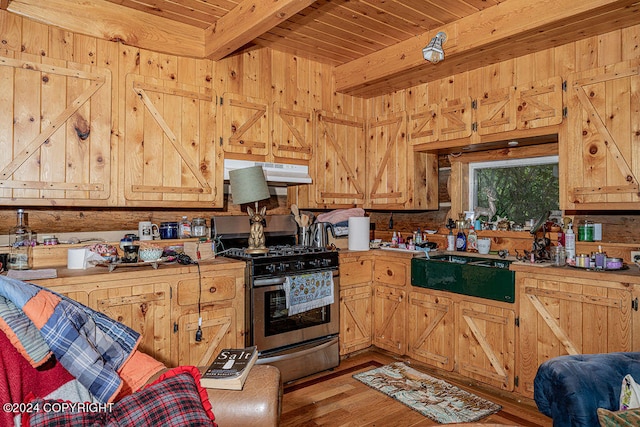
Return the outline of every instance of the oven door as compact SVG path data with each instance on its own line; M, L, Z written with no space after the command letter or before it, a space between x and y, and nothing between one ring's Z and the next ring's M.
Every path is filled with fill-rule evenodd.
M253 298L253 329L253 345L257 346L261 354L267 353L271 350L297 345L320 338L339 334L339 280L338 271L336 270L333 277L334 287L334 303L290 316L286 307L286 299L283 287L285 277L279 277L261 280L255 280L252 288Z

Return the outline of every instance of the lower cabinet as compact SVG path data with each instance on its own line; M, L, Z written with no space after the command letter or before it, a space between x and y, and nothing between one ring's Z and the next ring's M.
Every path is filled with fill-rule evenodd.
M455 359L455 311L453 299L438 295L432 295L429 291L418 288L412 288L416 290L409 293L408 306L407 354L414 359L429 365L448 371L453 371Z
M519 334L518 365L519 384L518 392L528 397L533 397L535 375L540 364L549 359L560 355L616 352L623 351L640 351L638 337L633 337L633 331L638 325L638 304L633 285L628 282L601 280L608 273L590 273L592 278L580 277L586 273L573 271L572 276L521 272L516 273L516 283L520 301L519 314L520 321Z
M97 289L89 291L88 306L128 326L141 334L139 350L166 364L172 364L171 357L171 287L168 281L156 278L145 280L136 280L134 285L111 287L104 289Z
M355 351L368 348L372 345L372 291L373 257L370 252L358 252L348 254L340 253L340 327L339 340L340 356L345 355Z
M378 347L400 355L406 354L406 319L407 305L406 300L407 288L410 284L410 263L411 257L405 255L396 257L389 254L389 256L377 256L374 262L373 275L373 332L373 344Z
M244 302L244 276L238 276L236 271L210 271L202 273L201 277L190 275L182 277L177 281L177 301L175 315L174 332L177 338L177 359L182 364L201 366L208 366L223 348L244 347L244 309L238 302ZM198 330L200 316L202 319L199 334Z
M515 343L515 310L504 307L504 303L495 303L478 299L469 300L464 296L414 287L409 296L408 307L407 354L414 359L437 368L449 371L454 371L483 383L511 391L514 387Z
M77 275L77 270L67 277L61 268L57 279L33 280L33 282L74 299L132 328L141 334L139 349L170 367L181 365L206 366L224 347L244 347L244 306L245 302L244 279L244 262L223 260L201 265L199 271L196 266L164 265L155 270L150 267L133 268L129 267L117 268L112 272L88 270L86 275ZM202 317L202 338L198 341L196 337L200 317Z
M400 355L404 355L406 346L405 330L406 308L406 293L404 289L383 285L374 285L373 304L374 302L374 327L373 344L378 347Z
M348 354L358 350L370 347L372 343L372 299L371 286L367 284L346 289L340 291L340 333L339 337L340 345L340 355Z
M457 341L458 373L481 382L509 391L514 390L515 362L515 342L516 338L515 311L500 305L482 302L472 302L465 300L461 300L458 306L458 326Z

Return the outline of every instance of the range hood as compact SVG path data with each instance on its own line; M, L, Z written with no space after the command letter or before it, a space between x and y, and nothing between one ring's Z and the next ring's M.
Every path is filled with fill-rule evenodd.
M308 184L313 183L308 171L308 165L261 162L229 159L224 159L224 180L228 182L230 170L240 169L260 165L263 169L268 185L273 186Z

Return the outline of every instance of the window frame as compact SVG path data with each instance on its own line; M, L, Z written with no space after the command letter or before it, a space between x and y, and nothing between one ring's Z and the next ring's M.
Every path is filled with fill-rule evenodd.
M477 187L476 170L481 169L507 167L530 166L553 164L556 164L559 169L559 155L548 155L550 156L528 157L524 157L511 159L495 160L487 160L467 163L468 169L468 202L469 210L473 210L476 205L477 207Z

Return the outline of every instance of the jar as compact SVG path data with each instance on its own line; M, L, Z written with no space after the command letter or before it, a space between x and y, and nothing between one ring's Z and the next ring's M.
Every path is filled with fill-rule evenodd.
M593 242L594 240L594 223L589 221L585 221L582 225L579 226L578 231L578 241L582 241Z
M551 248L551 259L554 266L564 266L566 263L566 255L565 248L561 246L555 246Z
M590 256L587 254L581 254L576 257L576 266L586 268L590 268Z
M606 258L606 268L609 269L621 269L623 266L623 262L622 258Z
M195 237L206 237L206 233L207 229L206 224L206 220L203 218L193 218L192 223L192 236Z
M159 229L161 239L178 239L178 222L161 222Z

